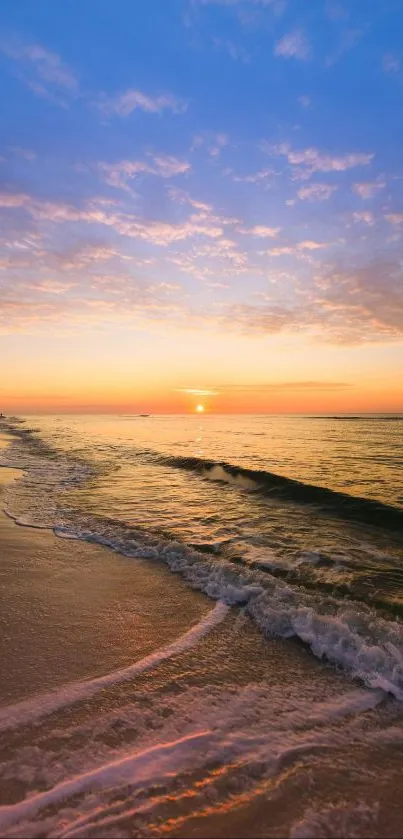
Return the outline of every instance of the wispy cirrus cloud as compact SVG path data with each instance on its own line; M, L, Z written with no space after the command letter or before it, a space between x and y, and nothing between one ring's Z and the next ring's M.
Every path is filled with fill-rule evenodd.
M45 221L51 224L65 224L78 222L109 227L120 235L143 240L157 245L164 246L196 236L214 239L222 237L226 226L233 226L240 223L238 219L215 214L210 205L192 198L183 190L175 190L170 188L171 197L180 203L187 204L190 212L184 221L175 223L169 221L147 220L138 215L122 210L117 202L102 198L90 200L80 207L64 202L44 200L21 193L0 193L0 208L26 211L35 221Z
M292 58L302 60L308 60L311 55L311 46L304 32L300 30L294 30L294 31L284 35L275 45L274 50L274 55L287 59Z
M364 200L373 198L377 193L377 192L385 187L385 182L377 180L379 181L371 182L356 183L352 185L352 189L358 196Z
M264 167L256 172L246 175L233 175L231 171L228 173L232 175L232 180L235 182L241 182L248 183L259 184L266 188L270 187L276 174L276 170L270 167Z
M224 38L214 37L213 40L213 44L215 49L226 54L234 61L240 61L244 63L250 63L251 57L247 50L242 46L229 39Z
M240 232L246 234L250 236L261 238L275 238L279 233L281 229L280 227L270 227L263 225L256 225L250 228L240 228Z
M193 5L196 6L218 5L223 6L232 7L241 5L245 5L245 0L193 0ZM246 4L247 3L252 6L271 7L278 5L278 0L246 0Z
M36 43L28 44L18 39L11 38L10 41L0 41L0 49L5 55L12 60L16 74L36 95L50 100L59 105L66 107L66 96L76 96L79 91L79 83L76 75L62 59L59 55Z
M311 240L304 240L294 245L285 245L269 249L266 253L270 256L278 257L286 255L301 256L301 254L318 251L331 247L333 243L329 242L319 242Z
M18 208L23 207L30 203L32 199L31 200L30 196L24 193L9 193L2 191L4 192L0 192L0 207L7 208Z
M357 269L341 269L336 265L328 268L327 272L316 277L313 285L306 288L303 294L288 305L270 301L257 305L249 303L235 304L220 315L221 323L247 334L274 334L282 332L308 332L321 340L336 344L357 344L369 342L401 341L403 334L403 287L401 266L397 262L377 261Z
M270 10L275 16L281 16L286 9L288 0L190 0L189 6L190 10L194 12L199 8L211 6L218 6L233 10L237 15L241 23L250 24L254 19L254 14ZM189 23L191 18L185 18Z
M298 191L297 195L300 200L315 201L321 201L328 200L338 188L337 186L327 184L317 183L302 187Z
M353 213L353 218L354 222L359 223L363 223L369 226L373 226L375 222L374 215L372 211L359 211Z
M142 174L149 174L164 178L168 178L189 172L190 168L190 164L173 156L161 154L149 154L147 160L125 160L114 163L110 163L102 162L98 164L98 168L109 185L120 188L127 189L129 181Z
M107 116L116 116L124 118L130 116L134 111L138 110L152 114L158 114L164 111L170 111L176 114L182 114L187 108L187 102L181 98L170 93L166 93L152 96L137 89L129 89L113 97L102 96L97 103L98 108Z
M294 248L291 246L281 246L273 248L272 248L267 251L268 256L278 257L286 255L292 255L294 252Z
M194 135L191 148L191 152L201 148L206 150L209 156L214 158L220 156L224 148L229 145L229 135L223 132L204 131Z
M40 201L32 199L30 203L22 205L34 219L60 224L74 222L81 222L109 227L122 236L143 240L155 245L164 246L196 236L201 236L214 239L220 237L223 233L223 229L220 219L202 213L198 214L192 214L189 219L181 223L173 223L152 220L148 221L129 213L108 211L91 202L82 208L78 208L68 204L49 201Z
M333 155L325 153L314 147L311 147L300 150L293 150L289 143L284 143L277 146L271 146L267 143L263 143L261 148L273 155L285 156L290 165L299 168L303 169L303 174L310 175L316 172L324 173L335 172L343 172L358 167L370 165L374 157L374 153L360 152L353 152L340 155Z
M255 383L233 384L226 384L217 386L219 393L244 393L248 394L257 393L269 393L274 391L283 390L293 391L306 390L320 391L327 390L338 390L352 387L352 384L348 382L338 382L318 380L300 380L298 381L279 381Z
M400 60L392 53L388 53L383 56L382 61L382 68L384 72L394 74L399 73L401 66Z
M188 194L185 189L180 189L176 187L169 187L168 189L170 197L174 202L180 204L185 205L187 204L194 208L207 213L211 213L212 209L211 204L195 199Z
M191 395L202 396L214 396L218 395L218 391L209 389L185 387L175 388L175 392L179 392L184 393Z
M211 389L184 387L176 388L175 392L185 393L189 395L211 397L218 396L222 394L228 395L245 394L249 395L271 393L278 391L288 391L292 392L305 391L336 391L352 387L352 384L348 382L340 382L317 380L300 380L298 381L279 381L247 383L234 383L217 385L216 389Z

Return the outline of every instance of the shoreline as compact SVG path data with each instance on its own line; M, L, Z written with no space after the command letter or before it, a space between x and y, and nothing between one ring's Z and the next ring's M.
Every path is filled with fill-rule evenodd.
M144 560L127 558L103 546L81 541L60 538L49 529L32 527L19 524L3 510L4 489L21 474L21 470L8 467L0 467L0 633L3 640L1 658L0 706L79 680L96 678L130 665L159 649L162 637L166 644L172 643L212 611L215 605L206 595L189 590L183 580L160 564L158 566Z

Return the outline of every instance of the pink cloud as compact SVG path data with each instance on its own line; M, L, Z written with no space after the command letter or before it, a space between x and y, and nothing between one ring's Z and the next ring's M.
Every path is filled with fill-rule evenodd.
M105 98L98 103L98 107L107 115L116 115L120 117L127 117L136 110L140 110L147 113L157 114L167 110L177 114L183 113L187 109L187 104L184 100L169 93L153 96L144 93L136 89L129 89L113 98Z
M301 167L306 170L306 174L316 172L337 172L346 171L355 167L366 166L370 164L374 157L374 153L348 153L341 155L331 155L322 153L317 148L312 147L297 151L292 149L288 143L284 143L276 147L271 147L264 143L263 148L270 153L285 156L290 164L297 167Z
M293 58L301 60L306 60L310 57L311 49L307 38L301 30L296 30L283 36L283 38L276 43L274 50L274 55L284 58Z
M31 200L29 196L23 193L10 193L0 192L0 207L9 208L18 208L23 207L30 203Z
M369 226L374 226L374 216L372 211L361 211L359 212L353 212L353 218L354 222L358 223L362 222Z
M312 185L300 188L297 194L300 200L317 201L321 201L328 200L337 189L336 186L325 184L312 184Z
M371 182L357 183L353 184L352 189L360 198L364 199L370 199L374 197L379 190L385 187L385 183L381 181Z
M253 227L248 229L240 229L240 232L256 237L261 238L274 238L277 236L281 229L280 227L269 227L262 225L257 225Z
M141 174L150 174L164 178L169 178L178 175L187 173L191 168L189 163L172 156L160 154L155 156L150 154L148 161L135 161L125 160L114 163L108 163L102 162L98 164L98 168L104 176L107 183L115 187L126 189L129 181Z

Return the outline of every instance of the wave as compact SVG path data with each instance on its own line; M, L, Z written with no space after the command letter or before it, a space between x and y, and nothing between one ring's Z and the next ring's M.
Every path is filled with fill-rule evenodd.
M403 533L403 509L378 501L357 496L304 482L264 470L257 470L234 465L224 461L214 461L198 457L168 456L161 456L157 459L162 463L171 467L190 471L210 480L223 481L245 489L254 490L279 500L303 504L317 505L342 518L349 519Z
M387 619L381 616L374 607L353 598L342 598L319 590L309 589L280 578L271 572L237 565L224 558L201 553L180 542L158 540L150 534L149 538L142 532L111 522L109 527L95 521L90 529L73 531L79 538L106 546L128 557L164 562L172 572L180 574L190 586L229 606L243 608L265 636L301 640L317 658L327 660L374 689L381 689L403 702L403 624L398 620Z
M390 422L403 421L403 415L387 416L376 416L358 415L340 416L334 415L336 416L315 416L307 417L307 419L334 421L352 421L375 422Z

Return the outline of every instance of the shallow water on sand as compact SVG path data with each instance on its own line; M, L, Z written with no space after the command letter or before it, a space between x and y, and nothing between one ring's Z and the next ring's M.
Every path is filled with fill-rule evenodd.
M2 806L0 810L0 833L7 836L398 836L403 812L399 797L400 756L403 737L403 627L400 620L402 581L401 485L396 465L401 455L400 421L362 419L361 431L338 432L339 427L357 428L357 421L334 420L313 442L313 429L322 429L326 420L281 422L265 418L188 420L153 418L30 418L29 422L11 424L14 444L0 454L0 461L25 470L6 490L3 507L26 528L7 521L0 535L6 549L1 570L6 604L2 619L11 645L5 654L0 713ZM356 441L370 423L364 447ZM195 435L204 433L203 452ZM366 484L360 470L368 461Z

